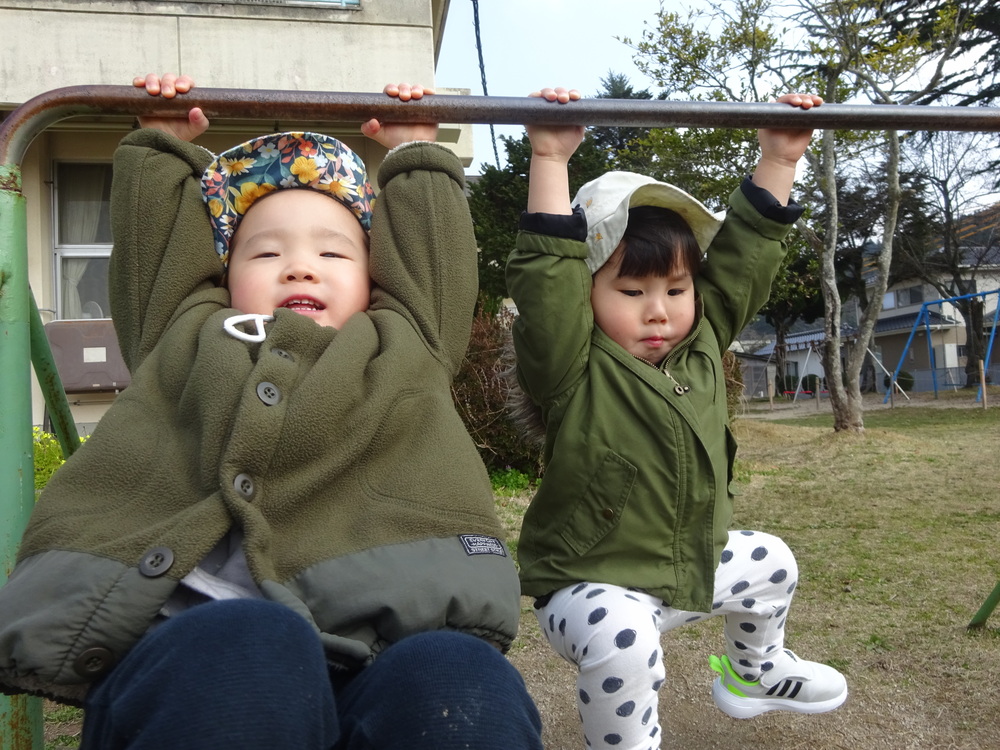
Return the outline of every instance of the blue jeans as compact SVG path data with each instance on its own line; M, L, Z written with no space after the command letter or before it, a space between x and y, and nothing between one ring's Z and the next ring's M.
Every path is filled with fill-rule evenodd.
M260 600L237 600L202 604L171 619L143 638L111 673L93 686L86 700L82 747L87 750L358 750L541 749L541 721L520 675L494 647L470 635L439 630L410 636L388 647L371 665L333 688L318 634L302 617L282 605Z

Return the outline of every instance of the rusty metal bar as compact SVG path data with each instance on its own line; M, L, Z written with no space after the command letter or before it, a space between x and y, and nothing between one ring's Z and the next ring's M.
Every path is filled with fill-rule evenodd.
M0 315L0 332L6 336L0 351L0 387L7 395L3 403L18 405L0 413L0 516L0 584L12 567L19 537L33 501L30 425L29 338L25 215L19 168L31 141L49 126L70 117L86 115L172 115L198 105L211 117L271 121L275 119L349 123L376 117L385 121L504 124L571 124L604 126L745 128L778 127L848 130L927 130L1000 131L1000 108L829 104L805 112L781 104L585 99L564 106L526 97L434 96L406 104L378 94L196 88L192 93L170 100L148 96L143 90L128 86L95 85L67 87L46 92L21 105L0 122ZM0 697L0 745L5 750L41 747L41 713L38 699ZM991 596L980 616L995 604Z
M829 104L807 111L772 103L700 102L602 99L585 99L563 106L527 97L433 96L404 104L381 94L198 88L171 101L147 95L143 90L128 86L97 85L65 87L46 92L21 105L0 126L0 163L20 162L31 140L47 126L68 117L91 114L144 115L174 114L193 106L201 106L210 118L317 120L335 122L360 122L373 116L386 121L400 120L457 123L523 124L527 123L643 127L702 127L723 128L794 127L853 130L935 130L1000 131L1000 108L911 105L863 105Z

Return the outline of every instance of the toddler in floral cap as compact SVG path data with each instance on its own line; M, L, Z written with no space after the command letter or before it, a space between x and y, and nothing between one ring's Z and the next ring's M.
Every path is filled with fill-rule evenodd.
M340 141L317 133L289 132L255 138L217 157L191 142L209 127L203 111L194 106L179 117L143 117L116 149L110 213L114 240L109 276L112 317L132 379L85 444L58 470L38 500L20 546L18 565L0 591L0 691L43 695L85 708L82 747L92 750L218 750L475 747L479 750L542 750L540 718L518 672L503 656L517 635L521 587L494 506L488 474L452 400L451 385L468 345L478 288L477 251L459 158L435 141L437 124L366 121L361 132L389 150L378 172L378 210L361 160ZM151 94L169 98L192 89L190 78L150 75L133 82ZM384 92L405 101L431 92L401 83Z

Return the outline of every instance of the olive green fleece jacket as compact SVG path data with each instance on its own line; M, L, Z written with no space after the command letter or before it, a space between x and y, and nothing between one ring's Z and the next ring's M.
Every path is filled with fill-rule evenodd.
M288 310L278 310L263 342L250 344L225 333L223 323L232 315L198 182L211 154L156 131L140 130L125 137L115 155L112 218L115 241L110 279L114 322L132 378L90 438L53 477L39 501L22 541L16 569L0 592L0 684L7 692L33 692L79 703L92 679L104 674L144 634L178 583L234 525L242 530L248 569L266 597L288 604L316 625L333 664L352 669L367 664L386 645L415 632L451 628L486 638L506 650L516 633L519 611L518 581L494 511L488 475L452 403L450 385L466 351L477 290L476 249L459 160L445 148L427 143L406 144L388 155L379 172L380 193L371 230L372 305L336 331Z
M725 545L733 508L729 487L736 446L729 429L722 354L764 303L784 252L782 241L790 226L760 215L739 188L732 195L726 220L707 252L707 260L696 282L698 313L693 330L657 368L634 357L595 326L590 302L591 276L585 263L589 247L583 242L521 231L507 267L508 288L519 312L513 331L520 387L541 408L545 431L544 478L524 517L518 549L523 594L538 597L583 580L643 589L681 610L710 612L715 570Z

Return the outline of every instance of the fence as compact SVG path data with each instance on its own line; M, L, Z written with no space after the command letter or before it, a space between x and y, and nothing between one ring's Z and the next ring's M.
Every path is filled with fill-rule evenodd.
M961 389L966 386L967 376L964 368L960 367L913 370L906 370L913 376L914 382L912 390L916 392L948 391ZM1000 364L992 364L986 371L986 382L991 385L1000 382ZM978 387L978 374L975 379L975 386Z

